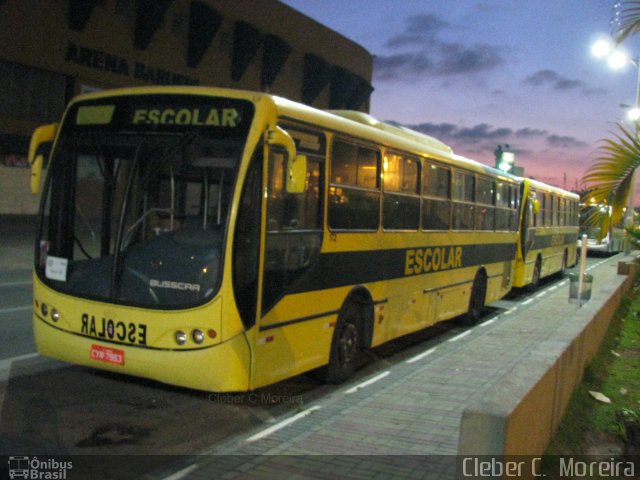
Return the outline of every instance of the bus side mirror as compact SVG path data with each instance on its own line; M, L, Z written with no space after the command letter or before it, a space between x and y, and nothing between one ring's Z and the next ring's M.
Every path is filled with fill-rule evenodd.
M540 202L536 199L534 199L532 203L533 209L533 213L537 215L540 211Z
M279 126L275 126L268 130L266 136L266 143L269 145L283 148L287 152L288 161L295 159L296 151L295 142L289 134Z
M286 163L287 167L286 188L286 192L291 194L302 193L305 191L307 167L307 158L303 155L297 155L295 143L293 139L285 130L278 126L269 128L266 134L266 143L271 146L279 147L285 150L287 156Z
M296 155L293 159L289 158L287 162L286 192L292 194L304 193L306 184L307 164L307 157L303 155Z
M43 166L45 158L49 156L52 144L58 129L58 123L41 126L37 128L32 135L29 148L29 163L31 167L30 188L32 194L35 195L39 194Z

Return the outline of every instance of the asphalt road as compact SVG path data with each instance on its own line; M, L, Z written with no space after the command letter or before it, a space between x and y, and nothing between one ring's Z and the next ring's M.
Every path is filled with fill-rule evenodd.
M36 353L31 326L31 272L24 270L0 272L0 327L3 333L0 342L0 455L88 455L76 469L85 468L91 478L136 478L153 472L166 471L186 458L206 451L261 424L272 424L276 419L296 412L320 398L327 399L339 387L317 383L312 375L304 375L276 384L253 394L231 394L219 395L168 386L154 382L90 369L43 358ZM452 320L390 343L367 354L362 367L351 381L353 385L419 353L459 336L462 343L465 330ZM494 314L520 304L523 308L535 308L535 304L545 300L538 295L521 292L499 302L489 309L484 321L489 322ZM147 455L143 457L120 457L120 455ZM590 258L589 263L600 261Z

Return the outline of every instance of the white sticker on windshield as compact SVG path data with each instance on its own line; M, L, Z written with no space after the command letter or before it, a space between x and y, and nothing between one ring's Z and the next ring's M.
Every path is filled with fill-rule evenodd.
M48 256L46 261L45 274L46 278L53 280L62 281L67 281L67 273L68 259L60 257L52 256Z

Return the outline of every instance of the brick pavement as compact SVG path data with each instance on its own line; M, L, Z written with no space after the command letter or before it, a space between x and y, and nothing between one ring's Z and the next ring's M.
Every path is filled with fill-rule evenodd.
M500 310L498 315L480 325L438 344L433 353L393 365L385 372L373 373L372 377L381 376L380 380L353 391L354 384L349 384L327 396L302 407L297 419L292 419L293 414L229 440L188 465L175 478L307 478L381 478L455 478L460 421L465 407L484 394L519 362L526 362L533 346L553 337L555 331L575 314L577 306L568 302L568 279L538 290L533 302L523 301L508 310ZM590 272L595 276L592 301L607 294L606 286L612 284L617 276L618 256L603 261ZM512 303L503 301L497 304L512 307ZM282 421L293 421L282 427Z
M37 225L37 217L24 215L0 215L0 271L7 273L19 271L29 271L33 266L33 258Z

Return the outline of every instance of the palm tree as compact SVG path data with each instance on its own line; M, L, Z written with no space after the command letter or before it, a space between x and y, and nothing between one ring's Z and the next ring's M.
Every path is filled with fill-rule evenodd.
M613 15L611 21L612 34L616 43L620 43L625 40L629 36L640 32L640 1L624 0L616 0L613 9Z
M614 138L603 139L599 150L600 155L589 169L583 179L586 184L591 185L588 196L597 204L608 204L612 206L611 225L617 225L621 223L635 170L640 166L640 140L635 132L626 129L623 125L619 124L620 133L614 133ZM591 224L600 223L603 237L608 232L608 219L593 217L588 220Z

